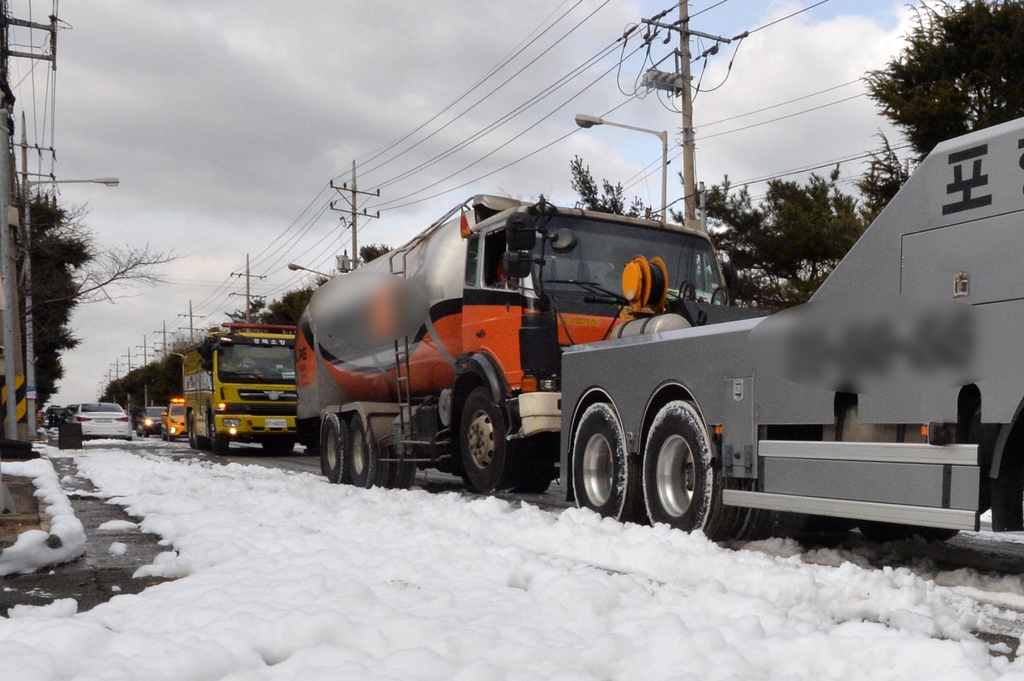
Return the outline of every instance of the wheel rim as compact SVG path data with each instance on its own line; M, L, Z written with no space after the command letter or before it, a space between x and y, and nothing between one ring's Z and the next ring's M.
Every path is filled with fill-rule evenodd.
M594 505L602 506L610 499L613 482L613 468L611 447L606 437L599 433L594 433L587 442L583 454L583 478L585 493Z
M472 460L480 470L485 468L492 462L494 454L494 429L490 416L482 410L474 414L468 430L467 441L469 452Z
M659 452L656 471L657 494L663 508L670 516L679 517L687 511L692 501L695 485L693 453L685 439L679 435L671 435L662 445Z
M357 431L354 434L352 445L352 466L354 475L357 476L361 475L366 467L366 444L363 435Z

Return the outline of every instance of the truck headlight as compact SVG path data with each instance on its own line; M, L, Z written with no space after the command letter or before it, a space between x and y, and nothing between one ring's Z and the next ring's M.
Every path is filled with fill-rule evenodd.
M223 425L228 428L237 427L241 426L241 420L234 418L223 419Z

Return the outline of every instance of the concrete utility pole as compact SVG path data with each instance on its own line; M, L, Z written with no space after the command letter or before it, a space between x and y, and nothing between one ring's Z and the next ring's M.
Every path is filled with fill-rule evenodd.
M168 348L167 343L167 339L166 320L162 324L162 351L163 357L167 357ZM159 331L154 331L154 333L161 333L161 331L157 330Z
M266 279L265 275L251 275L249 253L246 256L246 267L244 273L231 273L231 276L245 277L246 284L245 293L245 323L251 323L251 278L262 279Z
M379 211L372 215L364 208L360 214L358 207L358 195L380 197L380 192L379 188L373 192L360 191L357 187L356 170L356 163L353 159L352 166L352 175L351 188L347 182L339 187L331 181L330 186L337 191L348 204L349 220L349 225L351 229L352 257L353 269L359 265L359 258L357 234L357 219L360 215L369 219L374 218L379 218ZM336 201L331 201L330 206L331 210L342 211L345 209L336 207ZM349 193L347 197L345 192Z
M695 146L692 103L690 37L688 7L688 0L681 0L679 7L680 45L680 62L683 85L681 96L683 149L684 209L685 226L694 227L692 223L696 220L695 167Z
M178 317L187 317L189 320L188 328L190 336L190 343L194 343L194 319L196 318L193 312L192 300L189 300L189 311L187 315L179 314ZM179 330L183 330L187 327L179 327ZM204 319L206 316L200 316L199 319ZM164 333L166 340L166 327Z
M701 229L701 224L696 217L697 194L695 172L695 133L693 125L693 107L692 102L690 36L695 35L717 43L728 43L747 36L746 32L730 39L689 29L688 0L681 0L679 7L679 21L669 24L660 22L668 11L658 14L652 19L644 19L641 23L670 31L678 31L680 36L680 46L676 52L677 60L677 73L672 74L659 71L653 68L647 71L643 78L643 84L648 87L667 91L681 97L683 151L684 213L685 226L695 229Z

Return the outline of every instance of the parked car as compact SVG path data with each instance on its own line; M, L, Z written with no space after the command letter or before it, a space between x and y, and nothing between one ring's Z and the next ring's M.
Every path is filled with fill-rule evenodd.
M136 425L136 434L140 437L146 437L152 435L156 435L161 433L161 418L166 408L162 406L152 406L146 408L139 416Z
M64 420L64 407L57 405L49 405L44 413L46 427L51 428L57 427Z
M183 398L172 398L169 408L162 413L161 435L163 440L167 441L187 436L185 425L185 406Z
M79 404L72 404L65 407L63 411L63 423L74 423L74 416L77 411Z
M115 438L131 440L132 434L130 418L126 412L116 403L84 403L79 405L73 405L74 409L71 418L71 423L79 423L82 427L82 433L83 439Z

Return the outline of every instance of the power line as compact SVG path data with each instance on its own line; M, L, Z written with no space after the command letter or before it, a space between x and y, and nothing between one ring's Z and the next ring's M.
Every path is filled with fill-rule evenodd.
M433 137L460 119L481 104L539 60L574 32L595 14L606 6L611 0L605 0L605 2L579 22L567 32L533 59L469 107L447 122L439 128L403 151L377 165L363 171L366 175L384 166L412 150ZM481 81L465 94L418 128L404 137L399 142L404 140L430 123L475 89L485 81ZM508 60L503 63L483 80L487 80L495 74L512 60ZM579 0L573 7L559 18L552 27L579 5L583 0ZM535 40L530 42L530 46L537 39L542 36L538 36ZM388 183L379 183L383 186Z
M704 136L701 139L706 140L725 135L758 127L768 124L784 120L808 113L816 111L866 96L864 92L859 94L793 113L764 121L722 132Z
M545 121L585 92L616 68L613 66L600 75L562 104L507 141L491 150L486 154L455 172L416 191L380 205L383 206L407 199L451 179L493 155ZM400 208L427 199L421 199L396 206L392 205L390 209ZM532 153L500 168L500 170L533 155ZM442 195L461 187L469 183L465 183L457 187L433 196ZM477 179L482 179L494 173L489 173ZM566 135L559 138L559 140L564 139Z
M747 31L748 34L752 34L777 24L829 2L831 0L820 0L820 1L802 9L758 27Z
M701 124L699 128L706 128L726 122L774 109L842 88L856 83L863 82L861 77L851 81L792 99L751 111L710 122Z
M484 76L468 89L454 99L439 112L395 141L375 152L357 158L356 160L367 163L377 158L424 128L442 115L492 77L537 40L553 28L574 9L581 4L583 0L579 0L566 12L534 38L530 41L530 35L537 32L547 21L565 5L568 0L563 0L562 4L552 12L506 56Z

